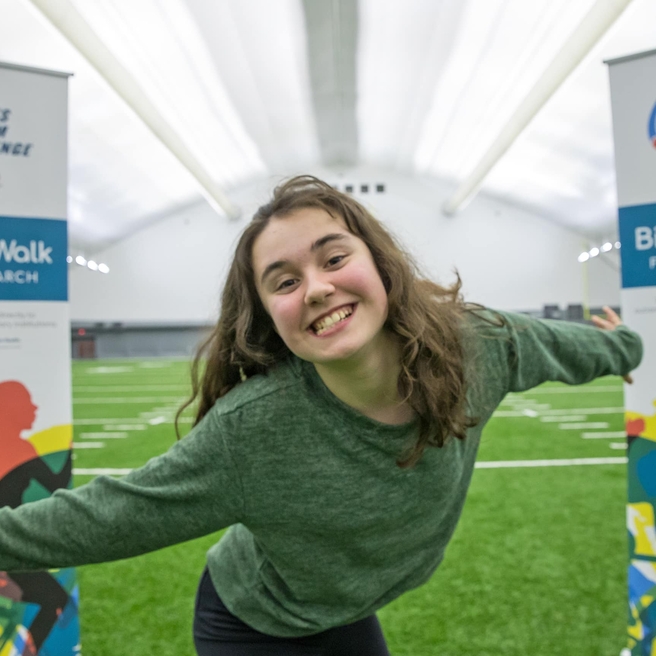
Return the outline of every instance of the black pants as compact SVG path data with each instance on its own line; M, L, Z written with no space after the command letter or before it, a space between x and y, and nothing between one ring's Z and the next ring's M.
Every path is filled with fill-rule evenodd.
M373 615L352 624L333 628L311 636L296 638L283 638L270 636L255 630L230 613L217 594L206 567L202 575L197 593L193 629L195 646L199 656L390 656L377 617Z

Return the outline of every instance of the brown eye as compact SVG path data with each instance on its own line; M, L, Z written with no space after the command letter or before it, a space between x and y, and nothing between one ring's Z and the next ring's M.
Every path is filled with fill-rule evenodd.
M276 287L276 291L288 288L290 285L286 283L291 283L291 284L295 283L293 279L287 279L283 281Z
M328 265L333 266L337 264L343 260L345 256L343 255L338 255L340 256L335 256L329 259L328 261Z

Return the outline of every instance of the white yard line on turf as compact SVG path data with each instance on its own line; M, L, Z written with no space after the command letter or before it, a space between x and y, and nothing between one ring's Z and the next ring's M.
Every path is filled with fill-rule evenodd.
M100 438L107 439L120 439L129 437L127 432L91 432L89 433L81 433L78 437L81 439L96 439Z
M583 414L587 415L594 414L624 414L624 407L598 407L596 408L580 408L558 409L548 410L541 413L543 415L551 416L562 415L568 415Z
M74 450L77 449L95 449L104 448L105 444L102 442L73 442L72 446Z
M625 443L610 443L609 446L611 449L620 450L626 450L627 448L627 444Z
M185 399L182 397L86 397L82 398L78 397L73 399L73 405L86 404L124 404L128 403L132 404L141 403L182 403Z
M526 460L504 461L480 461L475 464L475 468L480 469L515 468L565 466L592 465L627 464L627 457L603 457L601 458L585 458L554 460ZM73 468L73 474L78 475L124 475L130 473L133 469L83 469Z
M474 468L481 469L509 468L528 467L541 467L564 466L589 465L620 464L627 464L627 457L613 457L603 458L580 458L570 459L548 460L488 461L477 462Z
M493 413L493 417L522 417L529 416L534 417L538 416L545 417L554 417L554 419L543 419L543 421L559 421L566 420L568 416L573 415L618 414L624 414L624 408L614 407L584 408L558 409L540 409L539 406L527 406L526 408L507 410L498 410Z
M567 422L571 422L584 421L587 419L587 415L562 415L560 416L541 416L540 421L544 423Z
M619 438L626 437L626 432L622 431L612 431L608 432L585 432L580 435L584 439L594 439Z
M118 386L96 385L90 385L82 386L74 385L72 388L74 394L82 392L112 392L119 393L135 391L144 392L149 392L164 391L185 393L190 392L189 386L172 384L170 385L128 385Z
M567 393L572 394L581 393L579 394L596 393L619 392L623 391L623 386L619 385L617 386L610 386L574 387L552 388L538 388L530 390L531 395L538 394L562 394Z
M578 423L562 423L558 425L558 428L562 430L579 430L589 428L605 429L609 427L608 422L582 422Z
M139 417L121 418L91 418L75 419L73 423L80 426L91 426L113 424L124 424L132 422L145 421L145 416L149 413L142 413L145 415L143 419ZM194 419L190 417L183 417L179 419L179 423L185 424L188 423L193 423ZM161 423L173 423L173 419L172 419Z

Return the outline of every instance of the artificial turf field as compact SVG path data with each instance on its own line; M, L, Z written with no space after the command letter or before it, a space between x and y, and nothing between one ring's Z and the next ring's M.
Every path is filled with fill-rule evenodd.
M565 466L526 466L526 461L602 458L621 461L624 457L622 379L608 376L579 388L550 383L525 393L509 395L485 429L476 470L464 512L443 563L428 584L401 597L378 613L392 656L617 656L625 645L627 549L625 523L626 475L622 462ZM78 568L83 653L89 656L126 656L130 655L193 656L191 627L194 593L208 547L220 537L219 533L133 559ZM135 469L176 442L171 418L189 390L189 362L158 360L74 361L73 388L75 430L75 486L87 482L100 469Z

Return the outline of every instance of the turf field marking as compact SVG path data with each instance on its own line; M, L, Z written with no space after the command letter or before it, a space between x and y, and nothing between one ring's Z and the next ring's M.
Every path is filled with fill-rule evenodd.
M539 414L535 411L533 411L526 409L528 410L498 410L493 413L493 417L515 417L536 416ZM535 415L532 414L535 413Z
M627 444L625 443L610 443L609 446L612 449L618 450L627 449Z
M530 393L532 394L574 394L578 393L582 394L593 393L601 393L620 392L624 390L622 385L617 386L603 386L581 387L577 386L573 387L551 388L540 388L532 389Z
M142 403L182 403L185 399L182 397L86 397L82 398L78 397L73 399L73 404L124 404L129 403L133 404Z
M121 393L135 391L146 392L169 391L176 391L185 392L190 391L188 386L182 385L171 384L169 385L90 385L80 386L76 385L72 387L73 393L88 392L108 392Z
M100 366L94 367L85 368L82 373L91 374L105 374L126 373L134 371L134 367L130 366Z
M571 466L584 465L627 464L627 457L603 457L601 458L582 458L570 459L548 460L527 460L505 461L484 461L475 463L475 468L485 469L508 468L531 467Z
M167 422L167 417L163 416L158 416L152 418L148 420L148 424L153 425L157 425L162 424Z
M117 439L128 438L128 432L91 432L89 433L81 433L79 436L80 439L96 439L100 438Z
M131 417L129 418L86 418L74 419L74 425L87 426L95 426L115 424L123 424L131 422L139 421L141 417ZM193 423L194 419L191 417L181 417L178 422L184 424ZM173 419L171 419L165 423L173 423Z
M561 421L566 420L570 416L584 416L598 414L624 414L624 407L614 407L584 408L558 409L543 409L539 411L535 410L540 406L527 407L529 408L509 410L498 410L493 413L493 417L522 417L526 416L533 417L554 417L554 419L540 419L543 421Z
M137 431L146 430L147 426L144 424L112 424L104 426L103 427L104 430L110 430L114 429L118 431Z
M562 416L544 416L540 417L540 421L549 423L560 422L578 422L587 420L587 415L564 415Z
M585 408L563 409L556 409L543 412L544 415L578 415L585 414L583 415L596 414L623 414L625 409L622 407L598 407L596 408Z
M104 448L105 444L102 442L72 442L73 449L95 449Z
M563 423L558 425L559 429L566 430L578 430L588 428L593 428L604 429L609 427L609 424L606 422L583 422L579 423Z
M580 436L584 439L598 439L615 438L619 438L626 437L626 432L622 431L613 431L609 432L585 432Z
M74 425L98 425L116 423L124 423L133 422L139 420L135 416L130 418L92 418L74 419Z

